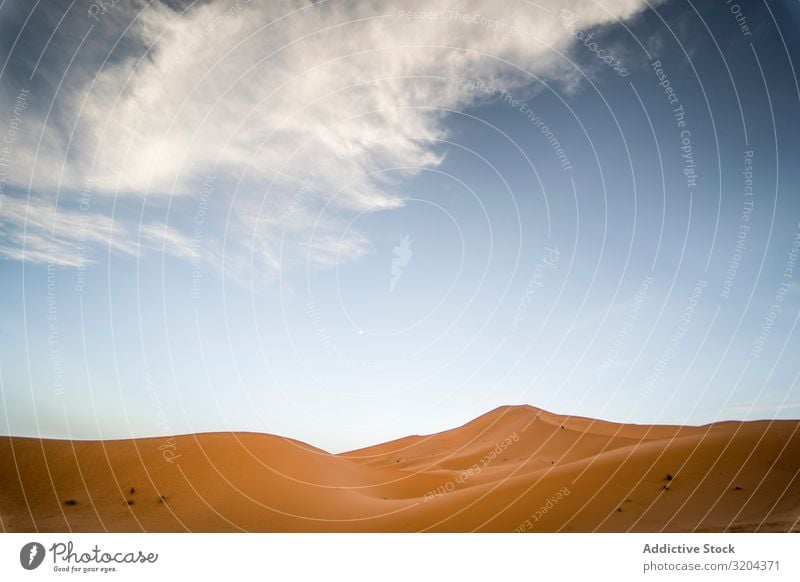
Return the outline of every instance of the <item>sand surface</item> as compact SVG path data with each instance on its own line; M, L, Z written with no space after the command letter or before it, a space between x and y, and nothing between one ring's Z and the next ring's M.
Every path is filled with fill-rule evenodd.
M413 436L336 456L289 438L253 433L214 433L114 441L74 441L0 437L0 529L7 531L448 531L548 532L635 531L800 531L800 421L723 422L701 427L627 425L556 415L528 406L501 407L459 428L428 436Z

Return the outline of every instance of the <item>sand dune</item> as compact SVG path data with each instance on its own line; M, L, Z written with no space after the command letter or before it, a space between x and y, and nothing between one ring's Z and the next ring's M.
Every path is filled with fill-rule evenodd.
M6 531L697 531L800 531L800 421L723 422L701 427L627 425L558 415L527 406L501 407L461 427L429 436L414 436L335 456L300 442L266 434L214 433L118 441L71 441L0 437L0 527Z

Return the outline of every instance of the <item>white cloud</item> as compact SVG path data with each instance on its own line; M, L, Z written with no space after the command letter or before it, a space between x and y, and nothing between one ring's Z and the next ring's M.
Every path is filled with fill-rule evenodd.
M137 257L146 251L163 251L167 254L186 259L192 258L192 240L165 224L122 222L95 211L57 208L51 202L37 198L25 199L5 197L0 205L0 256L37 263L74 267L90 265L98 261L93 250L100 249Z
M20 146L10 180L27 186L31 179L35 191L77 190L88 174L99 193L167 200L169 196L200 198L199 182L210 173L238 186L218 195L214 211L229 218L224 256L236 267L273 272L287 261L299 259L323 267L364 255L370 243L356 232L341 240L342 213L393 209L404 203L396 192L397 180L441 163L442 154L436 143L446 135L443 110L468 108L483 96L452 81L458 78L481 79L503 91L532 83L530 73L570 81L574 75L553 49L563 50L574 39L558 19L558 10L565 8L576 14L575 24L584 28L631 16L646 5L640 0L509 2L478 1L330 2L252 2L230 1L205 2L182 15L159 3L143 11L131 33L151 49L106 67L93 79L73 72L53 120L27 120L37 135ZM23 242L31 252L45 243L70 246L71 213L59 212L49 232L38 223L20 240L20 230L6 226L2 254L17 257ZM98 217L95 239L130 255L135 228L115 228L114 236L101 237L111 226ZM188 256L181 246L188 238L170 226L167 245L176 256ZM36 220L50 220L45 206L38 205ZM135 15L141 4L114 6ZM54 129L76 125L75 135ZM213 256L222 257L221 249L207 249ZM42 147L34 148L45 126Z

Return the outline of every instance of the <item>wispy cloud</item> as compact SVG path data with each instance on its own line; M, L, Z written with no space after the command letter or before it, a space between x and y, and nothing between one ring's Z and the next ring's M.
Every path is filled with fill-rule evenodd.
M98 261L92 250L102 249L136 257L147 251L161 251L180 258L189 259L193 256L191 239L165 224L140 224L117 221L101 213L78 210L59 209L46 200L5 197L0 206L0 256L37 263L76 267L89 265Z
M455 2L252 2L228 0L201 4L182 13L160 3L120 3L90 33L64 79L64 89L52 106L28 113L26 137L18 142L9 182L32 187L39 197L31 203L8 202L3 210L2 255L35 261L54 249L60 264L74 264L76 212L57 210L42 193L57 192L64 200L90 176L98 195L147 198L147 204L165 204L174 199L200 199L202 178L210 173L221 176L213 210L228 220L216 226L225 234L225 253L207 247L208 255L232 261L229 269L257 269L268 274L295 260L323 268L364 255L370 242L357 231L343 238L343 218L351 213L389 210L404 205L399 183L406 177L441 163L446 111L474 105L482 96L453 81L465 77L484 80L500 91L531 84L535 75L571 84L576 74L557 52L574 40L563 26L557 25L558 11L568 7L576 16L576 25L586 28L629 17L647 5L641 0L608 0L604 3L548 0L539 3ZM191 234L174 225L136 229L123 219L95 215L86 239L130 255L159 238L176 257L192 258ZM136 42L123 45L96 74L87 64L109 47L97 40L111 35L104 27L117 27L120 33L132 22L124 37ZM203 236L202 245L213 246L212 237ZM191 215L192 203L178 207Z

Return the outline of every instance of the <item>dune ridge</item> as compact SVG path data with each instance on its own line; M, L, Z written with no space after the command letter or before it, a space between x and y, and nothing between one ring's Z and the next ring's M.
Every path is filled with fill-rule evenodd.
M412 436L336 455L292 439L257 433L211 433L111 441L74 441L0 436L0 527L4 531L76 532L265 531L327 532L468 531L517 532L800 531L800 420L721 422L699 427L623 424L555 414L529 406L503 406L460 427L427 436Z

